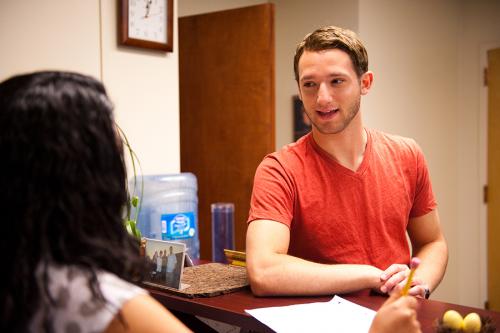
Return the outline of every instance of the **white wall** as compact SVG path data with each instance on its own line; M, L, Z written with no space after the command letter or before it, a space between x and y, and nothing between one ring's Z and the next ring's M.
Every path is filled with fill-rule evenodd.
M145 173L168 173L179 172L180 166L178 74L178 64L176 14L174 18L174 53L166 53L145 51L117 46L116 1L104 0L49 0L37 1L15 0L0 0L0 44L2 48L0 55L0 80L19 73L44 69L71 70L94 76L103 80L116 107L115 112L117 121L126 133L140 159Z

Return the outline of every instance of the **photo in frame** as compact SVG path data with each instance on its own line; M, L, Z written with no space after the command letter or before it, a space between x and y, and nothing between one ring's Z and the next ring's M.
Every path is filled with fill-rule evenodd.
M306 134L311 130L311 124L309 119L305 113L302 102L297 94L292 97L293 103L293 110L294 128L293 133L294 141L297 141L301 137Z
M186 244L179 242L165 241L154 239L146 239L145 255L147 263L148 271L144 279L144 282L168 287L176 289L181 289L181 282L186 252Z

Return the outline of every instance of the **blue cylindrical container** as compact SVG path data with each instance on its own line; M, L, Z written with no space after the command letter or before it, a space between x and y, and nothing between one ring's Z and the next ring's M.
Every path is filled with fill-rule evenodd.
M141 198L141 181L143 181L143 189L141 207L138 218L138 227L144 237L163 240L169 240L186 243L187 252L191 258L199 259L198 213L197 180L195 175L191 173L180 173L178 174L152 175L137 176L135 193ZM133 190L133 180L129 181L131 190Z
M214 203L211 205L212 223L212 261L224 263L226 262L225 255L223 250L226 249L234 250L235 246L234 241L234 203Z

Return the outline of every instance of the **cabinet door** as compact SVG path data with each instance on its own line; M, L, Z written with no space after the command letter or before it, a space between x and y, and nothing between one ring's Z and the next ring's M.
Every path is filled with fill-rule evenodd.
M181 167L182 172L192 172L198 177L199 193L198 219L202 259L211 259L211 221L210 204L216 202L231 202L235 204L235 237L236 249L245 250L246 223L255 170L265 155L275 150L274 26L274 7L271 3L255 6L179 18L180 117Z

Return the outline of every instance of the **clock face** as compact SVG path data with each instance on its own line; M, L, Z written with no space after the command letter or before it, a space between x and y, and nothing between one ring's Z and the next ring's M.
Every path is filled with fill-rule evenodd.
M135 39L144 40L159 43L167 43L167 0L129 0L128 13L128 37Z

